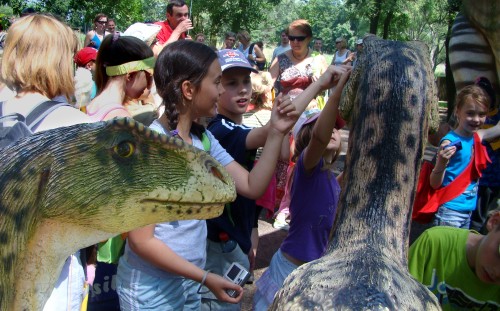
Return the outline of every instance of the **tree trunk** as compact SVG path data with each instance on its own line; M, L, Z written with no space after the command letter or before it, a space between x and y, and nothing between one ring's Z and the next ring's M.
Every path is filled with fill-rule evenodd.
M374 15L370 17L370 33L373 34L377 34L378 24L380 18L382 7L382 0L376 0L375 6L375 10Z
M382 38L385 39L387 39L389 35L390 26L392 19L394 16L394 14L392 10L388 12L387 12L386 16L384 20L383 29L383 34Z
M278 293L271 309L282 310L432 310L441 308L434 295L409 275L407 267L407 249L412 205L429 122L437 126L437 101L427 47L423 44L386 41L372 36L364 39L364 51L344 91L340 108L344 117L351 121L349 143L339 206L332 232L332 238L323 257L300 267L287 278L283 287Z

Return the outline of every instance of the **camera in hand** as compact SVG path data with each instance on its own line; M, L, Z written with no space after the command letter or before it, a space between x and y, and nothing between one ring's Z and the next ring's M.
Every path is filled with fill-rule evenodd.
M236 284L243 287L246 283L250 277L250 273L241 265L235 262L231 264L231 265L224 275L224 277L235 284ZM227 290L227 294L231 297L233 297L233 298L238 296L238 292L234 290Z
M457 151L462 149L462 145L461 140L456 140L454 141L453 141L449 144L445 146L444 145L444 149L446 149L450 147L455 146Z

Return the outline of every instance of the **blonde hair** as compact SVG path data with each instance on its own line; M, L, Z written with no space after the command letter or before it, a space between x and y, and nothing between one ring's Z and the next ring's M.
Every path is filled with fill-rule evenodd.
M347 42L345 38L343 37L338 37L335 41L335 42L339 42L340 40L341 44L341 48L347 48Z
M242 39L246 41L250 42L251 38L250 34L245 30L241 30L243 31L238 32L237 37L238 39Z
M36 14L24 17L16 21L8 30L1 66L1 77L8 87L16 91L38 92L49 98L53 98L59 95L63 95L70 99L74 92L73 71L72 58L77 49L77 40L71 28L49 15Z
M270 94L272 87L273 83L271 75L269 72L262 71L258 73L252 73L251 77L252 85L252 90L251 103L255 105L255 108L260 109L264 107L272 108L272 102L270 107L267 107L267 103L271 101Z
M295 29L304 33L307 37L312 38L313 34L312 32L312 28L308 21L304 19L300 19L292 22L291 22L287 30L289 34L290 30Z

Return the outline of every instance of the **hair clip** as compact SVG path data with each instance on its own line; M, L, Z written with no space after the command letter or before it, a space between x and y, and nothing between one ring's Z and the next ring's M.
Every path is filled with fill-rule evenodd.
M116 42L119 38L120 36L120 32L116 31L113 35L112 43Z

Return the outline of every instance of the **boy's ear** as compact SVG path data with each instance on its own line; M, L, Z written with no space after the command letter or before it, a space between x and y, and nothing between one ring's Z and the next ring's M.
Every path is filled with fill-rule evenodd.
M492 214L488 219L486 225L486 229L490 232L496 229L498 225L499 227L500 225L500 211Z
M185 99L186 98L188 100L192 100L194 91L194 87L190 81L186 80L182 82L181 87L182 93Z

